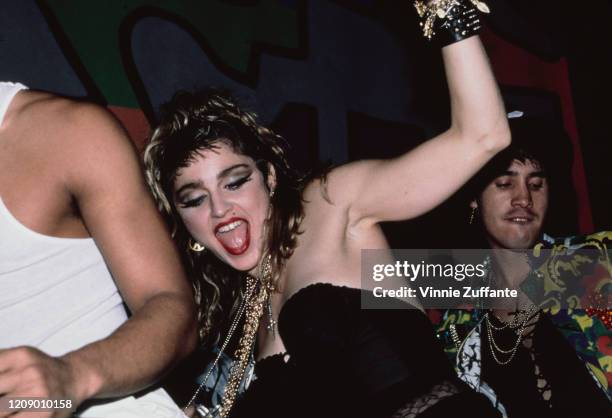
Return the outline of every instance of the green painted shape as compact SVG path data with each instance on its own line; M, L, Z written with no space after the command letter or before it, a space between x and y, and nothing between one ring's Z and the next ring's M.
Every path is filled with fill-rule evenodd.
M88 73L109 104L134 108L138 107L138 102L128 78L124 70L119 49L119 27L126 17L141 7L153 7L176 16L190 24L208 43L225 65L242 73L246 73L253 44L262 42L285 48L298 48L299 41L296 11L281 4L276 0L262 0L254 6L241 6L229 4L220 0L40 0L52 11Z

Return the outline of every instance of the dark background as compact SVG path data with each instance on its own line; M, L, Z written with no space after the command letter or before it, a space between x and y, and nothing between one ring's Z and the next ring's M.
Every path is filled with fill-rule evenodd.
M0 12L0 79L18 81L36 88L76 97L85 97L107 106L123 121L138 147L142 147L158 107L180 88L190 89L210 84L230 88L290 142L292 161L303 169L328 161L337 164L360 158L391 157L407 150L448 126L448 101L439 52L422 40L410 2L403 0L302 1L296 0L186 0L182 1L126 0L93 1L63 0L2 0ZM610 24L611 2L603 0L584 2L549 0L488 0L493 13L487 17L483 38L510 110L520 110L565 128L571 141L562 145L546 135L532 139L546 143L557 162L551 171L566 183L552 203L556 221L548 232L558 236L612 228L611 178L608 167L612 146L610 127L611 67ZM457 247L474 231L467 224L469 213L467 197L460 195L419 219L386 227L392 246L400 248Z

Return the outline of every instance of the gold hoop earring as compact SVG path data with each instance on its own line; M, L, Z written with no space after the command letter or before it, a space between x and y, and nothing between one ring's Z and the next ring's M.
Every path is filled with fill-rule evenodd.
M467 222L471 225L473 224L477 207L473 207L469 218L469 222Z
M189 249L195 252L202 252L206 250L206 247L203 245L197 242L195 242L191 239L189 239L188 243Z

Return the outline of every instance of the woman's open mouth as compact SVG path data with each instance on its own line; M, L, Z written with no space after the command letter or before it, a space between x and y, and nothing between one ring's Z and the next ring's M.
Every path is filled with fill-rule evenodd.
M227 252L233 255L239 255L243 253L248 249L250 242L249 224L245 219L239 218L232 218L215 226L215 236Z

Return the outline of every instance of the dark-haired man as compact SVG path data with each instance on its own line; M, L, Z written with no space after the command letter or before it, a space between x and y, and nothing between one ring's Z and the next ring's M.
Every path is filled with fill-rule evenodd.
M612 413L610 401L611 356L604 346L609 343L611 335L601 318L589 315L583 310L569 310L543 311L526 299L519 299L518 309L447 310L439 329L439 335L446 344L446 350L456 365L459 376L476 390L487 395L504 414L510 417L536 416L541 417L609 417ZM554 208L550 207L550 172L546 171L547 153L555 154L553 150L533 145L538 140L530 135L530 126L540 126L538 122L521 120L510 123L513 139L512 145L497 156L477 175L472 183L476 198L470 202L472 228L480 228L487 245L493 249L488 275L489 281L517 288L533 270L525 252L536 245L542 249L554 246L557 250L583 247L593 244L607 252L612 240L612 232L555 241L542 233L547 215Z
M546 176L538 161L524 157L520 159L514 159L506 170L497 177L483 190L478 199L473 200L469 205L474 212L479 211L488 242L491 248L530 248L540 236L544 220L548 207L548 186Z

